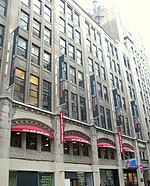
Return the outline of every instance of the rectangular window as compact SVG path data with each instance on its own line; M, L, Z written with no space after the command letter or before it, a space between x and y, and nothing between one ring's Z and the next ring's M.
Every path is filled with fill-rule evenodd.
M4 34L4 27L0 25L0 46L3 46L3 42Z
M78 119L78 106L77 95L73 93L71 93L71 102L72 116L73 119Z
M59 0L59 11L64 14L65 14L65 2L63 0Z
M50 151L50 138L46 137L48 136L41 135L41 151L51 152Z
M114 82L114 78L112 73L110 73L110 77L111 85L114 86L115 85Z
M95 62L95 74L100 77L100 71L99 64Z
M29 104L34 106L38 106L38 93L39 81L38 77L36 77L32 75L30 75L30 87L29 100Z
M75 34L75 40L77 44L81 45L81 36L80 31L79 33L76 29Z
M103 61L103 53L101 49L98 49L98 58L102 63Z
M68 24L68 37L71 39L75 38L74 37L73 27L72 26Z
M65 101L66 105L65 106L64 115L68 117L69 115L69 110L68 97L68 92L69 91L65 90Z
M33 11L40 15L41 15L41 0L34 0L33 9Z
M29 15L23 11L21 11L20 18L20 27L25 30L27 31L28 30L29 20Z
M51 71L51 54L48 53L44 51L43 59L44 65L44 69L47 69L45 70Z
M113 56L114 56L114 51L113 46L114 45L110 44L110 50Z
M93 64L93 60L89 58L88 57L89 65L89 69L90 73L93 73L94 71Z
M112 62L110 57L108 55L107 57L107 63L108 63L110 68L112 69Z
M79 155L79 142L72 142L73 146L73 155Z
M126 57L124 56L123 55L124 65L127 66Z
M98 96L99 98L103 98L102 88L101 84L97 82L97 86Z
M122 108L121 96L119 94L118 96L118 103L120 108Z
M119 88L119 86L118 77L115 76L115 86L118 90Z
M135 101L136 99L135 92L133 88L132 91L132 95L134 99ZM146 103L146 100L145 101Z
M60 31L63 33L66 33L66 25L65 20L60 17L60 25L59 23L60 27Z
M43 109L51 111L51 83L47 81L43 80Z
M51 9L46 6L44 8L44 19L50 23L51 21Z
M82 143L82 146L83 156L89 156L89 145L85 143Z
M68 63L64 63L64 79L68 80L66 79L68 79L67 75L68 77L67 64Z
M114 60L112 60L113 65L113 69L116 73L117 70L116 67L116 64Z
M11 137L10 146L13 147L21 148L21 134L23 133L19 132L11 131Z
M106 125L105 116L104 107L100 106L100 117L101 123L101 127L106 129Z
M83 65L82 60L82 52L77 49L76 51L77 53L76 52L77 58L77 63L81 65Z
M27 58L27 41L24 39L20 37L19 38L18 44L17 55L18 55L24 58Z
M82 72L78 71L78 82L80 87L84 88L84 76Z
M130 98L132 98L132 93L131 88L132 87L128 86Z
M120 76L121 74L120 65L118 63L117 66L117 70L119 74Z
M36 150L37 148L37 134L32 133L28 133L27 131L26 136L26 149Z
M87 41L87 48L88 52L92 53L90 52L92 52L91 43L88 39Z
M101 36L98 32L96 35L96 40L97 40L99 45L101 45Z
M109 109L106 109L106 113L107 121L108 130L112 130L111 118L110 111Z
M5 16L6 14L6 9L7 3L6 2L8 1L4 0L0 0L0 16Z
M66 54L66 41L64 39L60 38L60 53L65 54Z
M114 52L115 52L116 59L118 59L118 52L117 48L114 48Z
M123 93L124 92L122 80L119 80L120 89Z
M132 75L130 73L129 76L131 84L133 84L133 82Z
M21 3L22 1L25 5L29 6L29 0L21 0Z
M128 118L125 118L125 125L128 137L129 135L130 137L130 130L128 120Z
M103 86L104 99L107 101L108 101L108 94L107 87Z
M107 50L108 54L110 52L109 47L109 43L107 39L105 39Z
M24 102L25 90L25 72L19 69L16 69L15 78L14 94L14 100L21 101L19 102Z
M44 42L49 45L51 45L51 30L47 29L49 28L44 27Z
M87 35L90 35L90 28L89 24L85 22L85 30Z
M32 43L31 57L31 62L37 65L39 65L40 57L40 48L36 46L33 44Z
M69 56L70 58L75 59L74 52L74 46L73 46L69 44L69 50L68 48Z
M73 20L73 15L72 8L68 6L67 7L67 15L66 15L68 19Z
M129 71L130 69L130 63L128 58L127 60L127 64Z
M126 72L126 77L129 82L129 75L127 70Z
M91 37L94 41L96 39L95 35L96 37L95 32L95 31L92 27L91 30Z
M69 154L69 141L65 141L64 144L64 154Z
M105 69L104 67L101 67L101 76L103 80L106 80Z
M33 19L33 35L38 37L39 38L40 38L41 26L41 25L37 20Z
M75 68L74 68L70 66L70 82L76 84L76 73Z
M97 56L97 49L96 45L93 44L93 53L96 58Z
M80 17L79 16L75 11L74 16L74 21L75 25L80 26Z
M81 97L80 98L80 111L81 117L81 121L86 122L87 122L86 113L86 105L85 98Z

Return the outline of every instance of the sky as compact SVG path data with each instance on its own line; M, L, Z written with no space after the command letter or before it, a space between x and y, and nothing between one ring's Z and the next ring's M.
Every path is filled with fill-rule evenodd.
M143 39L147 54L149 58L149 63L150 61L150 25L149 16L150 0L97 0L98 4L101 5L107 6L111 4L116 4L119 6L120 12L121 17L123 21L123 26L124 24L127 29L127 30L131 32L131 34L140 34L140 35ZM93 0L75 0L81 7L91 9Z

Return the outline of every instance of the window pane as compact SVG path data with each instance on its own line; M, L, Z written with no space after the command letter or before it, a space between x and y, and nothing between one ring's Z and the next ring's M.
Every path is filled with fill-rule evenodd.
M81 97L80 98L80 107L81 117L81 121L86 122L87 122L86 113L86 105L85 98Z
M48 151L49 153L50 149L50 138L47 137L43 135L41 135L41 151Z
M51 31L47 28L45 26L44 31L44 42L49 45L51 45Z
M71 100L72 114L72 118L74 119L78 119L78 106L77 99L77 95L73 93L71 93Z
M27 31L28 30L29 16L29 15L22 11L21 10L20 21L20 27L23 29Z
M29 99L29 103L34 106L38 106L38 81L39 81L37 77L31 75L30 78L30 90Z
M51 111L51 83L44 80L43 83L43 109L45 109Z
M20 149L21 145L21 133L19 132L15 132L11 131L11 146L14 147L19 147Z
M31 133L26 133L26 148L28 149L32 149L36 150L37 148L37 134Z

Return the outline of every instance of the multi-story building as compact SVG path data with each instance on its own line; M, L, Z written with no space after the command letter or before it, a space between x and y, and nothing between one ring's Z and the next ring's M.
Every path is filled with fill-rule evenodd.
M149 129L149 81L148 77L149 73L148 69L142 72L138 69L145 67L147 62L143 65L141 59L137 60L136 53L140 59L141 55L136 51L134 43L128 38L125 38L126 43L126 47L108 35L103 28L76 3L71 0L59 0L55 1L49 0L0 0L0 87L0 163L1 167L0 178L0 185L5 186L28 186L26 185L39 186L45 185L54 186L74 186L78 185L95 186L106 183L109 185L144 185L150 175L149 170L150 163L148 130ZM65 101L63 105L60 104L60 93L62 93ZM137 87L138 80L142 83L141 87ZM13 80L13 69L15 69L15 77L13 82ZM63 82L60 82L60 71L62 76ZM141 91L144 98L138 97ZM145 108L145 113L141 107L141 103ZM60 68L63 61L63 71ZM131 48L132 52L128 49L127 45ZM64 128L60 125L64 123ZM143 172L142 165L144 169L144 177ZM142 73L145 73L144 78Z

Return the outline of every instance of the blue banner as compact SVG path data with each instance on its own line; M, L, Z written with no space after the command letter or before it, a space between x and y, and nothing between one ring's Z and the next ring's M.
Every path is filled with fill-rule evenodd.
M64 71L64 55L63 55L59 57L59 84L60 88L59 86L60 96L60 105L66 104L65 103L65 86Z
M14 31L14 37L13 44L12 55L11 68L10 73L9 86L12 86L15 82L15 77L16 63L16 58L18 45L19 35L19 27L17 27Z
M91 88L92 102L93 117L93 118L97 118L98 116L98 105L97 101L96 88L95 75L94 74L90 76L90 82Z

